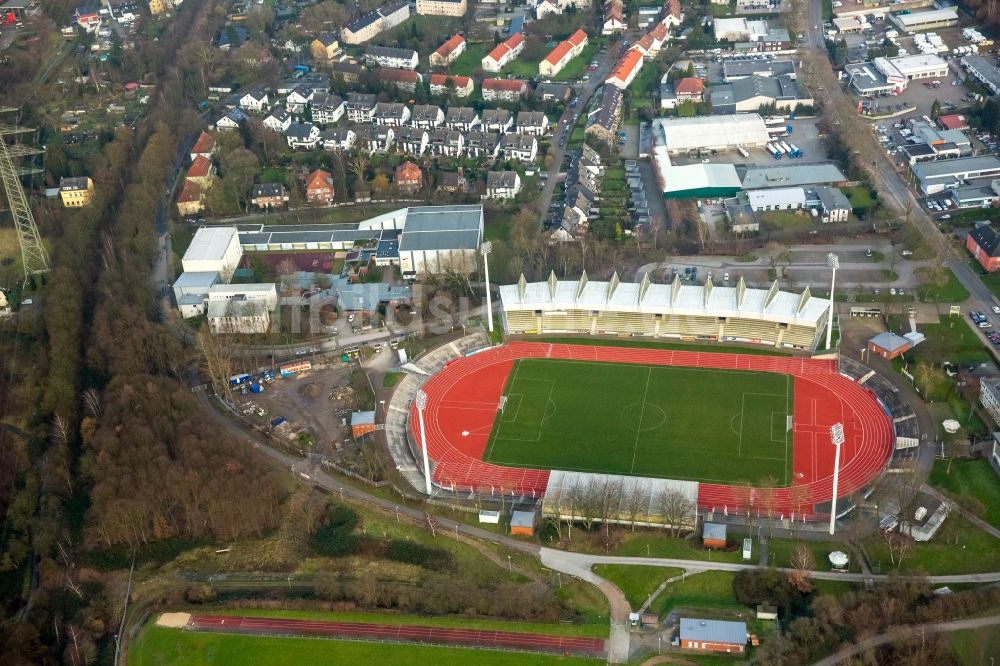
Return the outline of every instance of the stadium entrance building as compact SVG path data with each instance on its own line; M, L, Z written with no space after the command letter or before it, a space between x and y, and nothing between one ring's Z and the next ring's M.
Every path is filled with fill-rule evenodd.
M641 283L622 283L616 274L607 282L590 281L585 272L578 281L557 280L553 272L548 281L528 283L523 276L517 284L500 287L502 325L507 334L532 334L567 333L633 335L680 339L745 342L783 348L814 350L823 334L830 305L830 300L812 297L809 288L798 294L780 290L776 281L768 290L748 288L742 277L735 287L714 286L710 277L704 285L683 285L678 276L671 284L653 284L645 274Z

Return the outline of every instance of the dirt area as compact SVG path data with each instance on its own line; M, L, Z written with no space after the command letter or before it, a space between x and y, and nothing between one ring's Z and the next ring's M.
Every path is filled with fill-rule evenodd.
M176 628L182 628L186 626L190 620L191 616L189 613L177 612L179 613L164 613L160 615L156 622L157 626Z
M350 415L357 405L357 397L350 386L351 367L347 365L338 363L337 365L274 381L266 385L263 393L239 396L237 402L239 411L248 410L251 404L256 410L246 415L251 420L265 424L280 416L286 417L293 433L310 433L314 442L311 451L329 456L334 454L350 436Z

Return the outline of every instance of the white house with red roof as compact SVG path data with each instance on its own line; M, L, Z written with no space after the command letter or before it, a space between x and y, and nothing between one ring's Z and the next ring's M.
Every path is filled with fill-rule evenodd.
M486 56L482 59L481 64L483 70L490 72L498 72L505 66L512 61L517 58L524 48L524 37L522 33L518 33L498 45Z
M557 45L539 65L539 74L544 77L554 77L574 58L580 55L588 43L588 36L582 29L578 29L567 39Z

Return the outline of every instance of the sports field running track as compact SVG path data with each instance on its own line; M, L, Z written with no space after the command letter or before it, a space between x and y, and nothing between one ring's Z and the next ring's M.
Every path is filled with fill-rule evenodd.
M356 640L402 642L471 647L490 649L579 654L588 656L603 655L605 646L605 639L486 630L404 625L237 616L192 615L185 628L190 630L261 635L310 636Z
M502 467L482 461L498 408L499 400L516 358L545 358L772 372L794 376L793 455L793 486L774 490L773 510L786 516L818 513L814 505L830 501L835 450L829 439L830 425L843 422L846 442L842 447L839 493L842 497L864 487L881 472L892 451L894 434L892 422L872 393L837 371L836 361L814 359L671 350L523 342L514 342L451 362L423 386L428 396L425 419L430 457L436 463L431 476L438 486L464 491L474 489L484 493L543 495L550 471ZM731 485L700 483L698 502L702 510L736 510L746 493ZM410 431L419 444L419 431L415 405L411 405ZM750 502L765 511L761 501Z

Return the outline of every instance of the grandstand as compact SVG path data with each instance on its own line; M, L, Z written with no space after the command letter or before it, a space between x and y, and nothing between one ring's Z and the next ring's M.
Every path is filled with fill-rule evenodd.
M507 334L573 333L626 335L755 343L782 348L814 350L823 334L830 305L829 300L812 297L808 288L800 294L780 290L776 281L768 290L748 288L742 278L735 287L714 286L710 277L704 286L682 284L678 276L670 285L653 284L645 274L641 283L622 283L616 274L607 282L590 281L585 272L578 281L557 280L553 272L547 282L527 283L523 275L517 284L500 287L502 325Z

